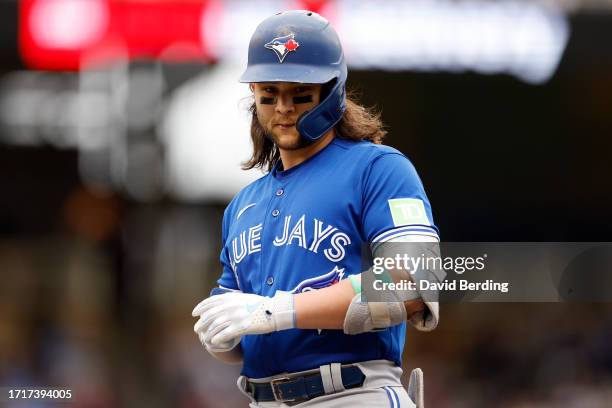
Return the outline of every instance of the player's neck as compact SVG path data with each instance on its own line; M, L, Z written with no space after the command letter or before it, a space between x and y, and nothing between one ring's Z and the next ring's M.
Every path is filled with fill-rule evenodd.
M303 148L295 150L289 150L279 149L280 156L283 166L283 170L287 170L302 163L326 147L335 137L335 129L332 128L316 142Z

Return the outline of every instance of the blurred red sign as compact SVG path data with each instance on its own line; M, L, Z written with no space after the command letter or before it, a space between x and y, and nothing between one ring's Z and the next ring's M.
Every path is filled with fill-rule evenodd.
M22 0L20 6L19 48L23 59L28 66L35 69L56 70L81 70L119 60L146 58L152 58L173 62L194 60L207 61L212 59L202 34L204 15L208 24L220 21L221 3L216 0L180 1L165 0L152 2L144 1L98 0Z

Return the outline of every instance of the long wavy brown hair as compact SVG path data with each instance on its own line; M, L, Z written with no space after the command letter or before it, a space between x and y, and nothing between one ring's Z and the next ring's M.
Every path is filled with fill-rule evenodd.
M377 144L381 144L387 132L384 127L380 117L380 113L371 108L360 105L354 92L348 92L346 100L346 109L341 119L335 127L336 131L336 137L344 139L357 141L368 140ZM252 115L250 132L253 145L253 153L251 158L242 164L242 168L245 170L256 168L264 169L270 171L280 158L280 155L277 147L269 137L267 137L264 129L258 121L255 102L253 101L249 108Z

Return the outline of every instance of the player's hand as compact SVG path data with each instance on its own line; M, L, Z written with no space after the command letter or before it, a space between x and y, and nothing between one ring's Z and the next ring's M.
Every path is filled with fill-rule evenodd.
M220 347L246 334L263 334L295 327L294 316L293 295L285 292L279 292L273 298L237 292L233 292L211 297L201 302L194 308L192 315L199 318L193 329L203 342L214 347Z
M230 351L236 347L240 343L241 337L237 337L222 344L214 345L206 341L205 334L204 332L200 333L196 333L201 343L209 352L216 353L221 353ZM235 290L219 287L215 287L211 292L211 296L214 296L230 292L235 292Z
M206 340L206 333L202 332L197 333L199 339L202 345L210 352L216 353L223 352L227 352L232 350L239 344L241 340L241 336L236 337L223 343L217 344L213 344Z

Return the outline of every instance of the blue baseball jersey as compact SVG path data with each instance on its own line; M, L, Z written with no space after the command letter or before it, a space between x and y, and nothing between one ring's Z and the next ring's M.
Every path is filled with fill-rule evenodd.
M282 172L277 166L270 172L243 189L230 203L224 213L222 232L223 247L220 258L224 269L218 283L220 287L272 297L277 290L296 293L324 288L363 270L361 255L363 246L409 235L424 235L438 237L429 202L415 168L402 153L390 147L365 141L357 142L335 138L329 145L303 163ZM251 378L262 378L285 372L292 372L310 369L334 362L347 363L386 358L400 366L405 337L405 323L377 332L370 332L357 335L345 335L342 330L309 330L293 329L262 335L245 335L241 341L244 356L242 374Z

